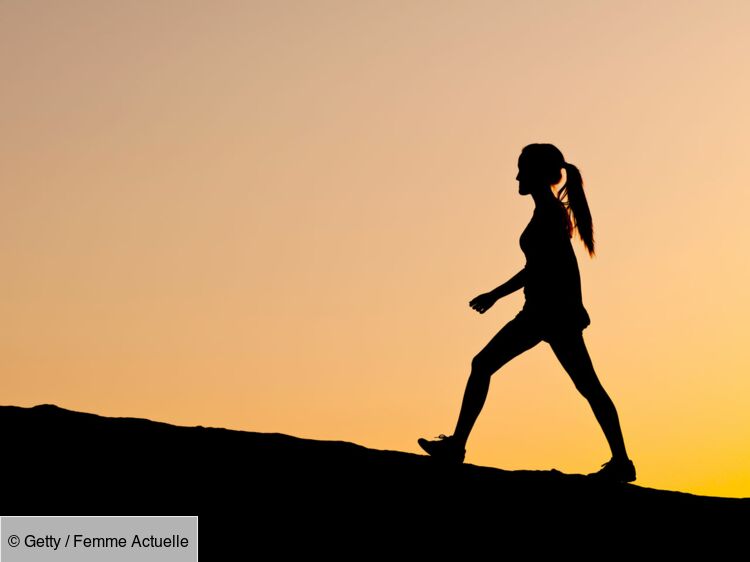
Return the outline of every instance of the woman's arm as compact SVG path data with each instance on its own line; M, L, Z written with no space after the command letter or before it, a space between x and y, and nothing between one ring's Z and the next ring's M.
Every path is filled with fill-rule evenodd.
M490 292L497 300L524 287L525 281L525 275L526 269L524 268L507 281L493 290Z
M494 305L497 300L523 287L525 282L525 267L510 279L490 292L482 294L476 297L469 303L472 308L482 313Z

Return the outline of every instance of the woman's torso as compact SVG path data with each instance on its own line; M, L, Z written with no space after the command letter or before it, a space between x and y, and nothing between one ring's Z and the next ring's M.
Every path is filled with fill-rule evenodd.
M567 226L567 211L558 201L553 204L536 207L532 218L520 237L520 246L526 257L524 292L525 298L524 311L548 326L584 328L591 322L582 300L580 273Z

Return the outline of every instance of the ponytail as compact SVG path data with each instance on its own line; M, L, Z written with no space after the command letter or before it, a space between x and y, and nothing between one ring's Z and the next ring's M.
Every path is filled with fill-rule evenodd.
M583 181L580 172L576 166L567 162L562 165L565 168L567 177L566 182L562 188L558 191L558 198L565 208L568 214L568 228L571 235L573 227L577 230L579 236L591 257L594 257L594 242L592 218L585 195L583 187ZM562 198L567 195L566 201Z

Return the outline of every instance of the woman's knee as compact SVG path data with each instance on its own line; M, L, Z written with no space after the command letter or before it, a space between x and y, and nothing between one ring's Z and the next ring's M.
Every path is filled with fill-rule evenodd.
M484 367L485 364L480 355L476 355L471 362L471 375L477 375L483 372L486 372L486 369Z
M594 373L593 376L579 377L575 378L573 382L580 394L590 402L595 401L601 401L602 399L606 399L607 395L603 387Z
M492 359L485 354L479 353L472 359L471 366L471 375L479 377L491 377L504 363L496 358Z

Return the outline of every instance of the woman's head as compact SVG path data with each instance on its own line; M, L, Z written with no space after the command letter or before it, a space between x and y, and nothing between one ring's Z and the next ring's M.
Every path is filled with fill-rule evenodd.
M519 182L519 192L525 195L539 189L548 189L561 181L562 175L561 171L565 163L564 158L560 150L551 144L530 144L523 148L518 161L519 172L517 178Z
M542 143L536 143L524 146L518 161L519 172L516 178L519 182L519 193L525 195L541 189L550 189L562 180L562 169L566 170L566 183L558 190L557 198L567 211L568 217L568 234L572 235L573 228L577 231L590 256L594 256L594 243L592 219L583 188L583 181L580 172L576 166L566 162L561 151L552 144Z

